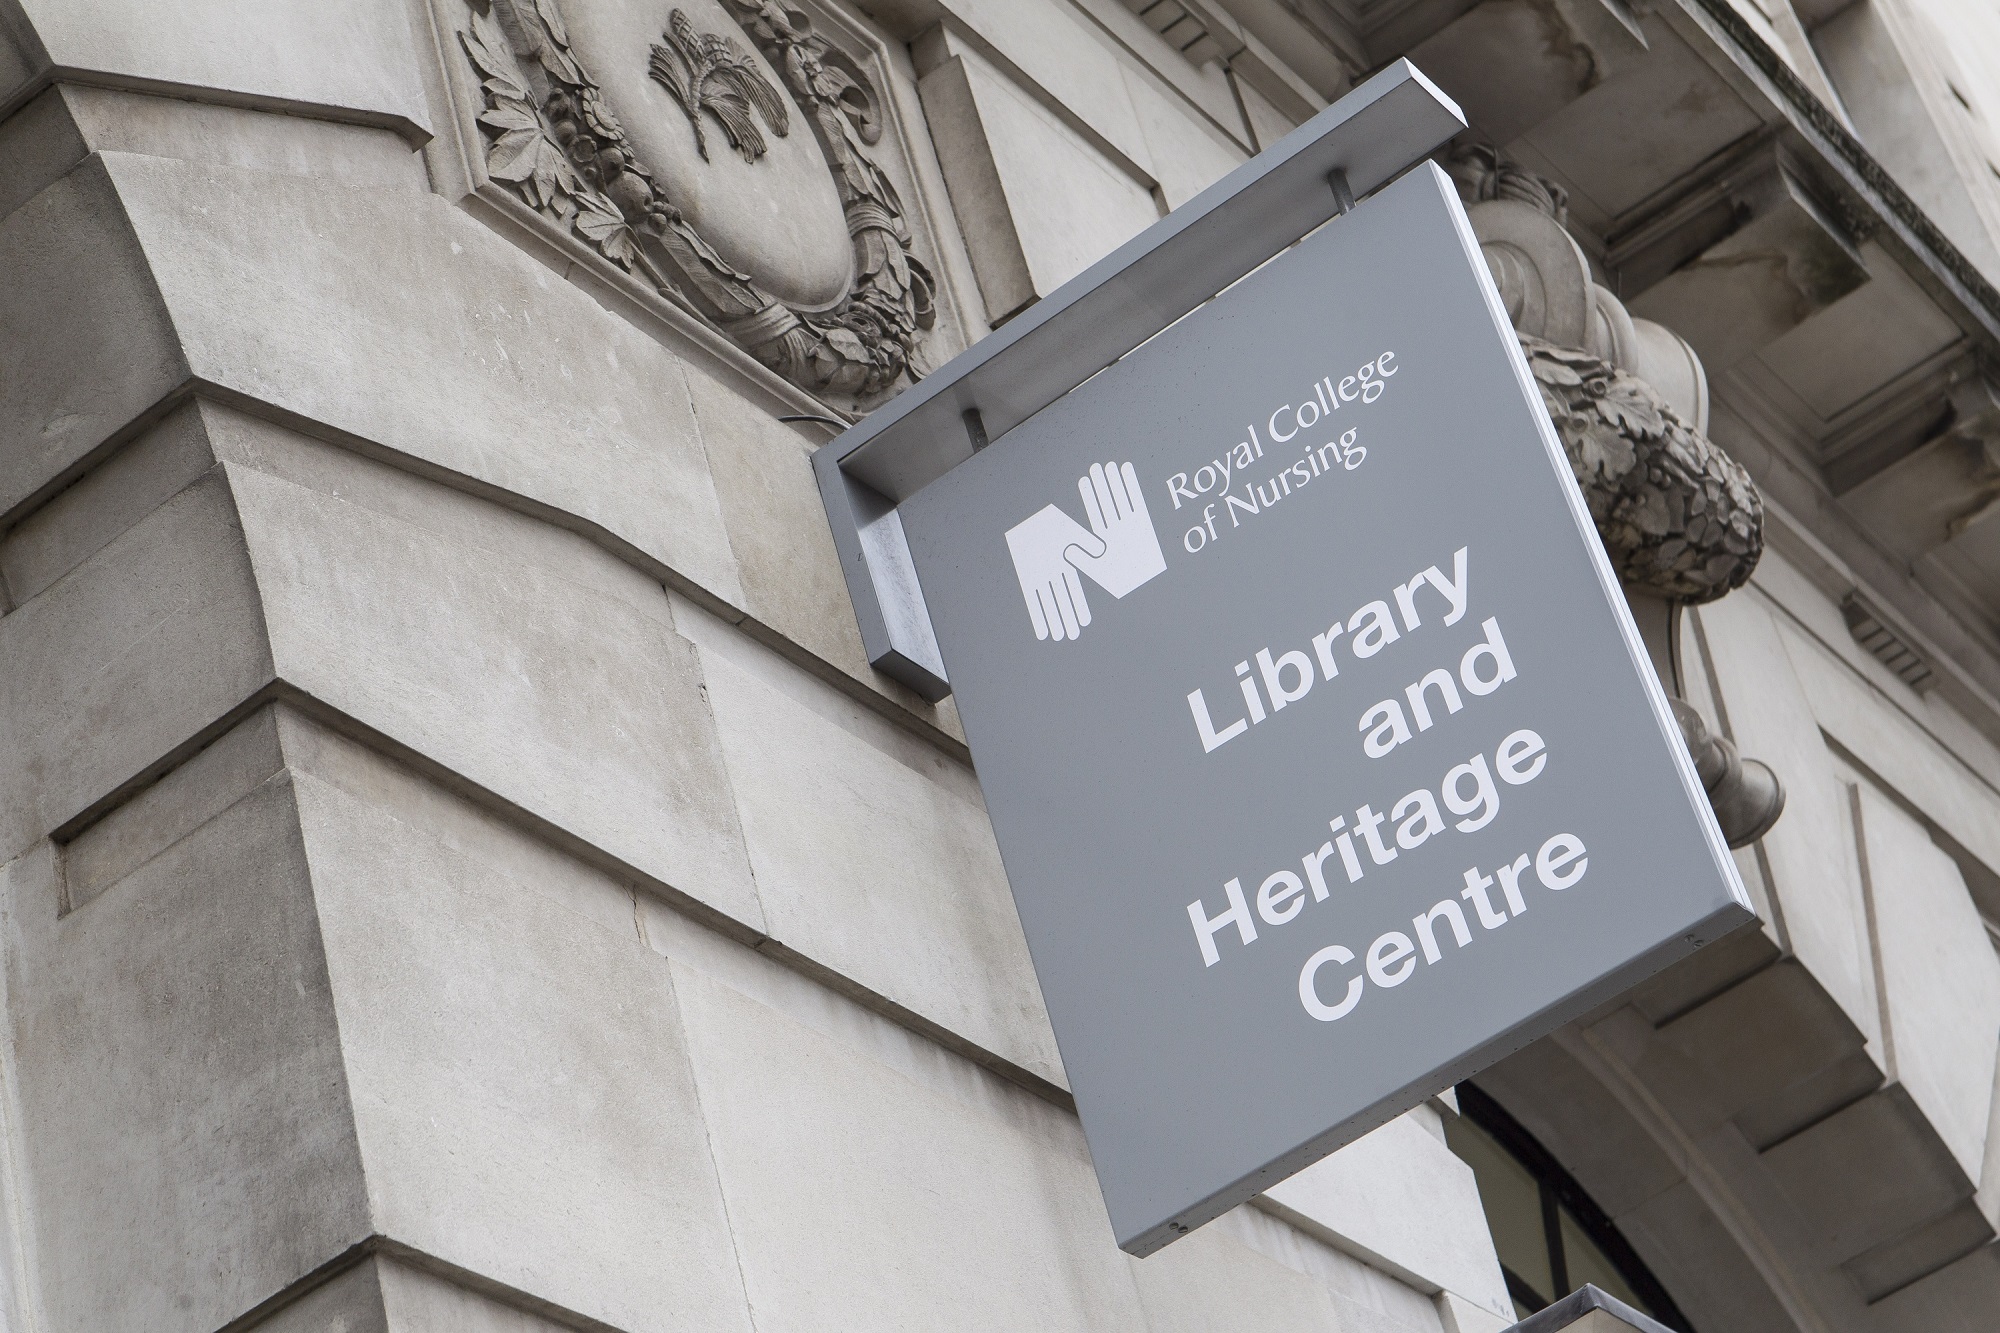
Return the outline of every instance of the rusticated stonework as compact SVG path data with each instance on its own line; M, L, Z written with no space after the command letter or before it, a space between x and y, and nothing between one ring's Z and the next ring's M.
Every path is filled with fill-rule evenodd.
M732 33L702 31L683 9L660 4L655 38L609 54L632 65L603 82L580 55L557 0L465 0L468 10L458 41L479 80L485 173L555 226L713 325L783 377L834 402L864 407L921 375L920 342L935 323L934 279L914 254L898 192L869 152L882 136L882 100L858 62L815 33L803 13L763 0L722 0L727 13L763 57L755 60ZM803 113L827 176L816 188L837 200L849 250L829 280L823 245L789 299L771 290L786 284L745 274L741 235L703 234L692 200L677 197L660 162L649 161L619 117L660 114L657 105L613 106L605 83L631 89L634 70L671 96L691 128L701 164L724 165L710 153L709 139L718 129L734 155L755 169L792 133L794 108ZM740 188L741 177L712 184L710 198ZM608 29L601 11L583 16L594 35Z

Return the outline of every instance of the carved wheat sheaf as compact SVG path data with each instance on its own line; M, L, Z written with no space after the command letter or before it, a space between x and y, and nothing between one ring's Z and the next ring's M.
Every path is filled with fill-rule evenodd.
M648 66L654 79L667 87L686 113L701 157L709 159L701 112L712 114L744 161L751 164L764 155L767 147L751 113L753 106L778 137L789 134L789 117L783 96L767 82L734 41L725 36L696 32L682 10L676 8L670 15L665 44L654 44Z
M608 260L709 322L778 374L828 399L863 407L919 376L918 345L935 323L934 278L915 256L898 192L867 150L881 139L881 99L858 63L813 31L804 14L765 0L722 0L745 34L775 69L810 125L838 197L853 251L853 276L844 298L828 310L795 309L734 268L694 226L638 152L597 82L573 50L557 0L465 0L469 11L458 41L480 81L486 174L557 228L574 235ZM700 32L680 9L664 14L658 44L632 55L678 103L691 124L700 158L709 161L707 117L745 163L756 164L770 147L759 122L776 138L790 135L791 105L732 36Z

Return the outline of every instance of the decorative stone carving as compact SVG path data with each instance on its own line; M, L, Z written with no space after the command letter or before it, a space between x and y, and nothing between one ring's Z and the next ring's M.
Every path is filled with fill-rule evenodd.
M1716 599L1745 583L1762 553L1762 499L1745 471L1679 416L1650 385L1591 353L1522 336L1530 367L1620 580L1678 602L1699 603Z
M748 164L765 155L766 144L750 112L754 105L775 134L784 138L789 132L789 117L784 99L729 37L695 32L682 10L676 9L670 14L666 44L653 44L649 67L653 78L669 89L686 113L702 160L710 160L700 114L706 110L721 124L731 144Z
M1783 786L1775 772L1761 760L1741 758L1732 740L1712 734L1698 711L1684 701L1670 696L1670 703L1727 844L1732 848L1744 847L1762 837L1780 818L1786 801Z
M864 407L921 374L920 342L935 321L934 279L913 253L898 192L867 151L882 135L880 96L859 64L815 33L804 13L762 0L686 0L685 7L593 0L566 15L556 0L465 0L469 13L458 39L480 82L486 173L548 221L714 325L779 374L841 406ZM734 152L709 154L706 118L721 130ZM790 134L795 111L812 131L810 139ZM716 28L738 25L755 50Z
M1592 281L1588 261L1564 227L1566 195L1560 188L1508 163L1489 148L1476 146L1455 152L1451 167L1503 299L1615 568L1629 586L1672 601L1696 603L1718 598L1747 580L1762 550L1762 500L1746 472L1705 437L1706 386L1698 358L1670 329L1631 317L1614 294Z
M1679 605L1712 601L1747 582L1762 552L1762 500L1747 472L1706 438L1707 389L1699 359L1685 341L1662 325L1632 317L1615 295L1591 279L1589 263L1565 227L1567 195L1558 187L1508 163L1490 148L1476 146L1455 152L1450 167L1543 399L1606 549L1635 609L1657 607L1662 643L1670 644ZM1763 836L1783 812L1784 788L1768 764L1741 758L1730 740L1711 734L1699 713L1680 698L1670 700L1728 845L1739 848ZM1671 681L1671 661L1661 660L1660 674Z

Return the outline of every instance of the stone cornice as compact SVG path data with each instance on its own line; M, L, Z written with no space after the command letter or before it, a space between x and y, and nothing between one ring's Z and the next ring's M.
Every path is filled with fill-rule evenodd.
M1722 41L1716 43L1749 72L1761 77L1782 99L1779 105L1797 132L1846 178L1846 183L1892 225L1915 255L1968 309L1993 344L2000 344L2000 290L1977 269L1872 154L1732 6L1730 0L1675 0L1679 7Z

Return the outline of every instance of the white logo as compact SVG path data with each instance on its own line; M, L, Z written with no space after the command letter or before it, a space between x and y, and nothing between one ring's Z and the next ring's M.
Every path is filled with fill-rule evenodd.
M1077 573L1087 574L1101 588L1120 599L1166 570L1166 562L1131 463L1094 464L1077 484L1091 528L1087 530L1053 503L1007 531L1006 538L1037 639L1076 639L1093 618Z

